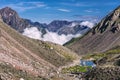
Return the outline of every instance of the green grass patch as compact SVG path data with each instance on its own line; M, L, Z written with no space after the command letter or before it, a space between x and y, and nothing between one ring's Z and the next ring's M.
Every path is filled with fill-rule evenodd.
M109 59L111 59L109 58L114 56L112 55L118 54L119 56L120 52L120 46L118 46L114 48L103 53L91 54L86 55L81 58L84 59L90 59L91 58L95 60L98 60L104 57L105 57Z
M83 72L87 72L89 68L90 69L93 67L89 66L85 66L75 65L77 66L73 66L68 68L64 68L62 69L62 73L74 73Z
M81 39L87 35L87 34L91 32L91 30L89 30L89 31L85 33L85 34L81 36L76 38L72 38L71 40L64 44L62 45L64 46L68 46Z

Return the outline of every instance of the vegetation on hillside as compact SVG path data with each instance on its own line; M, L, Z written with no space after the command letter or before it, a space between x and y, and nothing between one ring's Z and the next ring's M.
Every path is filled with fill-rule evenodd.
M77 66L67 67L69 68L64 68L62 69L62 73L75 73L86 72L93 67L89 66L85 66L75 65Z
M83 35L79 37L75 38L73 38L69 41L64 44L63 45L63 46L67 46L70 45L79 40L86 36L91 30L90 30Z
M115 65L120 66L119 62L120 62L119 58L120 56L120 46L116 46L118 47L115 47L105 52L101 53L93 54L89 54L85 56L82 57L82 59L92 59L99 65L100 64L104 64L105 66L106 63L112 66L112 65L117 66Z

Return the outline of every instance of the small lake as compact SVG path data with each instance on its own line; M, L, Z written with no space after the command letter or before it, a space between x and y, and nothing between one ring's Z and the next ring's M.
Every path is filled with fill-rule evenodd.
M95 67L97 65L92 61L84 60L80 60L80 65L83 66L90 66Z

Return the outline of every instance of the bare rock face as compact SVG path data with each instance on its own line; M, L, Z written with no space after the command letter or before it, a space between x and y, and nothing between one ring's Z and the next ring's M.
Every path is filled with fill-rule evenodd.
M88 33L81 38L77 38L76 41L74 38L74 41L70 41L74 43L70 43L66 45L67 47L73 50L77 53L79 54L83 54L83 55L88 53L92 53L103 52L112 48L116 46L119 46L120 44L120 5L119 7L114 10L114 11L109 14L104 18L102 19L100 23L99 23Z
M65 25L68 25L72 22L65 21L56 20L52 21L49 25L48 23L48 30L54 32L58 32L56 31Z
M0 14L4 22L9 25L13 28L21 32L25 27L26 26L28 26L28 23L25 23L23 19L19 18L19 17L16 11L15 11L8 7L6 7L0 10Z
M98 27L95 27L93 31L96 33L99 33L97 32L101 33L106 32L104 31L111 30L114 34L114 32L119 31L120 17L120 8L119 7L116 9L104 18L97 26Z

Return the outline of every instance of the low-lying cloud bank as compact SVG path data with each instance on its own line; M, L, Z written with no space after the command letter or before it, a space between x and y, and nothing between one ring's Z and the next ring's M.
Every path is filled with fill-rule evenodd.
M46 30L47 32L42 38L41 35L42 35L41 31L40 31L35 27L30 27L32 28L28 28L24 29L23 35L27 36L28 37L41 40L46 41L48 41L62 45L67 42L73 38L81 36L81 34L80 33L73 35L74 34L64 35L65 34L60 35L54 32L50 32ZM94 25L95 24L88 21L83 21L85 22L81 22L80 25L83 26L89 26L87 27L92 28Z
M62 45L72 39L72 38L81 36L81 34L72 35L72 34L67 35L61 34L63 35L60 35L54 32L51 32L47 31L47 33L42 37L41 38L42 33L35 27L30 27L32 28L28 28L24 29L23 35L24 35L28 37L41 40L46 41L48 41Z
M87 21L83 21L85 22L81 22L80 25L85 26L89 26L87 27L92 28L94 25L94 23Z

